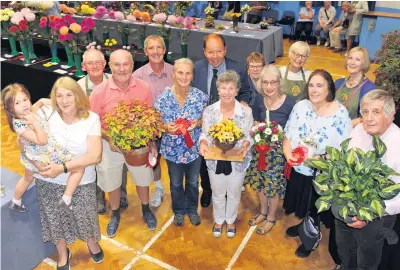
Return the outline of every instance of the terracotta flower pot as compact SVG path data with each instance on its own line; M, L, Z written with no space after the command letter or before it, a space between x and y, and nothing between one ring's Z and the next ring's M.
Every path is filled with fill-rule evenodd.
M124 156L126 163L131 166L142 166L146 164L148 160L149 152L150 150L148 146L142 148L129 151L124 151L122 152Z

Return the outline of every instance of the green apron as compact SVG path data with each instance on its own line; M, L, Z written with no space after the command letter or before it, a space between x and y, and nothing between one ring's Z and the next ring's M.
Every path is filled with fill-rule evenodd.
M347 109L349 114L349 116L352 120L361 116L359 112L360 106L359 102L360 98L360 90L367 80L364 76L362 83L361 83L357 86L353 88L348 88L346 85L346 80L344 80L343 84L336 90L336 94L335 95L336 99L340 101Z
M304 71L301 67L301 71L303 79L302 81L296 81L288 80L287 78L289 70L289 66L288 65L284 78L284 91L286 95L290 96L294 99L296 103L299 101L303 100L306 96L306 90L305 88L307 83L305 77Z
M86 75L85 78L85 85L87 97L89 97L91 93L93 90L94 89L90 89L88 83L89 83L88 80L88 76L90 75ZM108 80L108 77L106 73L104 73L105 79ZM103 79L104 81L104 76Z

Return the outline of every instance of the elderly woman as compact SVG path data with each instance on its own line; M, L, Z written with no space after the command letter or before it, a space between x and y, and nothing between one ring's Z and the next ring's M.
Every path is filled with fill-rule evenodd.
M300 8L299 18L296 24L295 34L296 40L300 40L300 36L303 30L305 33L306 37L306 41L310 41L310 37L312 32L314 19L315 11L312 7L312 1L306 1L305 3L305 7Z
M251 139L249 133L253 123L253 116L250 108L240 104L235 98L240 87L240 77L234 70L227 70L219 76L216 83L220 100L204 109L202 131L200 138L200 155L205 156L210 152L209 147L214 146L214 142L207 134L211 126L225 119L232 119L243 132L245 136L237 142L236 147L240 149L239 155L244 158L244 162L232 162L228 161L206 160L207 164L211 185L213 191L212 196L214 219L215 223L212 230L215 237L221 237L223 224L227 222L227 236L231 238L235 236L236 232L235 220L237 216L238 212L241 195L241 190L246 170L251 160L251 156L248 150L251 145Z
M191 223L196 226L202 222L197 212L198 208L198 198L199 194L198 185L198 178L200 173L201 159L199 155L199 139L201 131L201 119L204 108L207 106L208 96L198 89L190 86L192 81L194 68L193 63L189 58L183 58L175 61L173 75L174 83L172 87L167 87L157 100L154 107L161 112L166 131L162 138L160 153L165 157L167 163L170 180L172 203L172 207L174 214L174 224L177 226L184 226L184 215L188 215ZM188 133L194 142L193 146L187 144L182 133L182 125L175 122L180 118L188 120L192 123L191 129ZM183 180L185 176L185 189L183 186Z
M264 58L262 54L256 52L252 52L247 58L247 68L249 77L249 84L251 89L255 92L259 92L259 88L257 86L257 82L258 82L261 69L264 67L265 63Z
M266 170L258 170L257 166L259 158L259 153L253 150L253 159L246 174L245 183L250 183L251 188L256 191L260 200L260 212L249 221L249 226L254 226L264 222L255 230L259 234L266 234L276 225L276 211L279 203L279 199L284 197L286 181L283 177L284 160L282 146L280 142L269 151L266 157ZM266 120L266 113L268 113L270 121L276 121L283 129L296 102L293 99L283 93L283 81L279 69L273 65L263 67L258 84L262 92L262 95L258 94L256 99L256 103L253 109L253 117L256 122L261 122Z
M41 221L43 242L51 241L56 246L59 257L56 269L69 269L71 253L67 246L73 243L78 238L86 242L92 258L95 263L101 263L104 257L103 251L97 242L101 239L100 231L97 213L96 196L96 181L95 166L101 159L102 150L100 121L98 116L89 110L89 102L84 92L74 79L67 77L61 77L55 82L50 96L54 110L45 111L48 119L50 129L59 144L74 155L75 159L64 164L50 164L39 174L34 175L37 188L37 195ZM62 196L70 173L84 168L84 173L80 183L72 198L73 207L71 212L59 207L58 199Z
M290 61L288 66L283 66L279 68L282 76L284 80L284 90L285 94L294 98L296 102L297 102L305 98L305 87L311 72L303 68L304 64L305 64L307 59L310 55L310 48L306 42L298 41L293 44L289 49L289 57Z
M348 137L352 129L352 125L346 109L342 104L335 100L335 86L331 76L326 70L316 70L311 75L307 87L307 98L299 102L295 105L284 130L285 136L283 147L283 151L287 161L293 166L286 189L286 193L283 205L287 214L295 213L298 218L304 218L307 212L310 211L310 215L317 224L320 218L314 205L316 200L317 196L312 186L313 174L313 170L294 158L292 151L300 145L305 145L310 151L314 148L314 155L322 155L326 153L326 147L330 146L338 148L341 142ZM308 257L312 250L307 250L303 244L296 251L297 256L303 258ZM298 236L297 225L289 227L285 233L292 238ZM311 209L308 208L308 204L309 196L311 196Z
M350 8L347 13L353 14L353 17L348 30L348 39L346 40L347 44L347 50L345 56L347 56L351 47L352 47L353 40L355 37L360 35L362 26L362 13L367 12L369 11L368 2L366 1L352 1Z
M345 69L350 73L348 77L339 79L334 82L337 89L335 96L347 109L352 120L353 128L362 121L360 113L360 102L364 95L370 91L376 88L375 84L364 75L370 69L370 59L368 50L362 47L356 47L351 49L346 58L345 65Z

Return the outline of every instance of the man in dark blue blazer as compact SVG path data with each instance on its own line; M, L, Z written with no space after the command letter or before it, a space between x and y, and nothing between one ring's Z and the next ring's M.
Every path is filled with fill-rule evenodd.
M249 86L248 77L245 65L229 59L225 57L227 48L223 36L218 34L210 34L205 38L203 47L204 49L204 54L206 58L195 63L195 74L193 82L193 86L210 96L211 83L214 69L218 70L217 75L218 76L223 72L227 70L234 70L240 75L241 81L241 87L238 93L237 100L248 105L252 96L252 91ZM206 164L203 158L200 174L201 178L201 184L203 191L201 198L201 203L202 207L208 207L211 201L212 192L209 178Z

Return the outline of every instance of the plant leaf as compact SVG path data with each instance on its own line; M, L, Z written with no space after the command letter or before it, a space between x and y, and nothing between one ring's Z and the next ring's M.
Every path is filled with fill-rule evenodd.
M339 215L342 216L345 220L348 214L348 207L344 205L339 211Z
M375 149L375 152L378 158L381 158L386 153L387 149L386 145L383 143L379 136L375 135L373 135L373 145Z
M359 211L359 217L361 220L365 220L372 221L373 219L372 214L371 214L369 209L363 208L362 207Z
M374 212L380 216L380 217L383 216L384 212L384 209L380 201L376 200L372 200L370 205L373 212Z
M329 202L322 200L322 197L318 198L315 204L316 208L318 209L318 213L320 213L320 212L328 210L330 207L331 206Z
M328 171L328 166L327 161L321 158L317 159L308 159L305 161L305 165L308 166L324 171Z
M348 146L351 139L352 138L347 138L349 139L344 140L340 145L341 148L344 153L348 151Z

